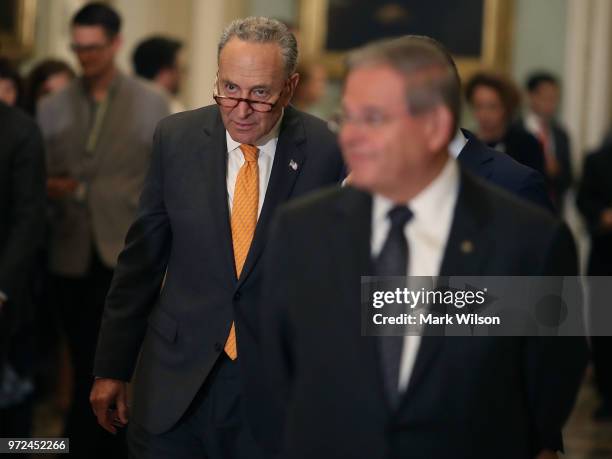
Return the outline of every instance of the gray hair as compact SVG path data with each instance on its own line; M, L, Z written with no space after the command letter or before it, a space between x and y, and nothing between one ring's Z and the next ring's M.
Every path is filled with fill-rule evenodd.
M453 134L457 128L459 123L461 110L461 84L455 64L450 54L443 45L430 37L415 35L408 35L399 38L382 40L369 44L350 53L347 58L347 68L349 72L360 67L375 65L387 65L404 75L409 84L407 90L407 102L408 110L413 114L423 113L440 104L445 105L452 113L454 119Z
M224 30L221 36L218 46L218 59L222 50L231 38L236 37L243 41L258 43L277 43L280 48L282 57L284 61L286 75L287 77L294 73L296 68L298 56L298 48L296 38L289 30L286 25L275 19L264 17L246 17L248 18L239 19L232 21Z

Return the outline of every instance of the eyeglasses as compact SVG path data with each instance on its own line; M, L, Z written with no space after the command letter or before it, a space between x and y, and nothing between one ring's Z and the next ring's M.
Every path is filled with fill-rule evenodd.
M98 53L108 47L110 43L99 44L81 45L73 42L70 46L70 50L76 54L93 53Z
M218 78L217 76L213 89L213 97L216 103L220 106L230 108L234 108L242 102L246 102L250 109L256 112L264 113L272 111L274 107L276 107L286 86L287 81L280 92L276 101L272 103L263 101L258 101L250 99L218 95Z
M337 133L347 124L354 124L366 129L376 129L381 127L398 118L398 115L385 114L377 112L368 113L364 115L358 116L350 115L344 112L337 112L328 120L328 126L331 131ZM405 112L401 114L406 114Z

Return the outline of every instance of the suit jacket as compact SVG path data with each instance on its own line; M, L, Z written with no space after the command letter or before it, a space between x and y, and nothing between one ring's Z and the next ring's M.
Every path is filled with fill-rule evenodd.
M286 458L450 458L531 458L540 448L560 448L559 432L572 407L586 360L586 342L583 338L473 337L423 337L409 384L397 409L389 407L383 385L376 337L361 336L360 276L372 274L370 251L372 198L367 194L351 188L330 190L290 204L279 213L271 232L265 276L265 291L270 293L264 303L262 323L263 350L271 383L286 402ZM525 204L463 172L460 190L440 275L547 275L576 274L576 255L573 240L566 226L540 209ZM466 240L473 242L473 250L467 253L460 248Z
M463 167L475 175L509 192L514 195L546 209L553 211L553 206L548 194L544 177L536 171L524 165L519 163L509 156L485 145L473 134L465 130L461 130L468 141L457 158Z
M544 155L539 142L535 137L526 130L520 122L516 122L511 124L502 140L506 153L518 162L539 172L540 174L545 175L545 168Z
M0 289L8 298L8 302L0 314L0 341L4 341L10 334L9 329L14 330L21 321L28 319L31 312L27 295L28 280L31 275L36 251L41 248L43 241L46 198L44 152L40 131L32 119L18 109L0 103L0 173ZM0 342L0 359L3 353L3 343Z
M138 200L150 159L152 136L157 122L169 113L168 103L162 94L138 80L119 73L113 83L113 95L102 124L99 139L92 154L85 154L87 140L93 120L91 102L81 79L75 80L64 90L42 100L37 113L46 143L48 175L72 177L87 185L87 193L81 201L71 197L53 201L53 211L50 226L49 261L51 272L72 277L83 275L89 267L92 247L96 248L101 260L110 268L114 267L128 228L135 216Z
M216 105L172 115L161 122L156 130L152 162L141 199L137 218L129 230L125 247L120 256L105 307L94 368L95 375L125 380L131 380L139 352L142 348L134 380L133 418L151 432L159 433L170 429L185 411L212 368L223 349L232 321L236 322L238 360L241 370L261 373L258 351L258 337L253 318L260 306L261 276L260 258L265 249L269 222L277 206L291 198L339 181L344 168L335 138L323 121L289 107L285 110L268 187L252 244L240 277L236 279L232 247L226 183L227 157L226 132ZM265 435L269 406L259 403L264 386L258 379L246 386L246 402L255 436L260 439ZM167 277L160 294L160 287L167 267Z
M583 175L577 195L577 207L585 218L591 239L591 246L588 264L588 274L595 276L607 276L612 275L612 232L602 229L600 225L601 212L605 209L612 207L612 144L607 144L586 157L583 169Z

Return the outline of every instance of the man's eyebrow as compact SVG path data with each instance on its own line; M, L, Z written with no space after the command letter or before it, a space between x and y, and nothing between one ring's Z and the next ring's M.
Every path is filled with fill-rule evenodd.
M271 85L262 84L258 84L249 88L245 88L243 89L248 89L250 91L258 90L259 89L270 90ZM222 84L230 84L232 85L240 88L240 85L239 85L232 81L228 79L224 79L220 80Z
M376 106L370 105L365 105L367 106L359 107L358 111L366 113L379 113L385 110L384 109L384 108ZM348 108L345 104L341 104L341 108L344 112L348 112Z

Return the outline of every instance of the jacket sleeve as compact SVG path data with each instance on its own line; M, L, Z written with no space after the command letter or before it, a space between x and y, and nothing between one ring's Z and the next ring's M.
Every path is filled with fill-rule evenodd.
M521 184L518 194L525 199L533 203L554 213L554 207L547 191L546 185L543 175L534 170L527 174Z
M587 342L585 336L538 336L527 338L525 349L526 374L529 405L531 410L534 434L534 454L543 449L563 451L562 430L573 408L579 388L583 378L588 356ZM544 282L559 282L559 288L568 283L577 282L578 267L576 249L572 235L566 225L560 222L549 247L540 276L550 276L540 280ZM582 304L567 304L567 308L578 308L569 317L582 317Z
M277 397L275 403L282 407L286 406L291 388L293 372L293 354L289 317L289 308L292 303L291 295L293 278L290 271L291 255L291 250L289 246L289 236L283 224L283 211L277 214L272 226L267 249L265 257L263 287L264 296L260 313L260 331L262 352L267 380Z
M609 197L604 188L603 180L598 176L602 171L598 171L597 158L597 153L587 156L585 161L583 171L583 176L578 190L576 202L579 210L585 219L588 228L591 235L597 235L600 231L600 224L601 212L610 206L610 202Z

